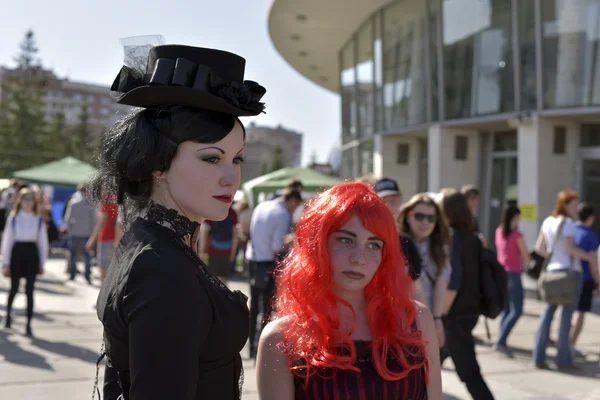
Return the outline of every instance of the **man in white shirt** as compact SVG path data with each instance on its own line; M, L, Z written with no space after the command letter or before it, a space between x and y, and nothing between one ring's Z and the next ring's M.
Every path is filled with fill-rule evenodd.
M251 221L250 232L250 240L246 252L246 258L249 263L251 293L250 316L251 321L250 330L250 356L255 357L257 338L257 319L259 312L263 315L261 330L266 324L268 317L268 308L274 295L275 285L273 277L273 269L285 247L284 242L286 236L290 231L292 216L297 207L302 204L302 197L298 191L285 189L279 198L262 202L254 209Z

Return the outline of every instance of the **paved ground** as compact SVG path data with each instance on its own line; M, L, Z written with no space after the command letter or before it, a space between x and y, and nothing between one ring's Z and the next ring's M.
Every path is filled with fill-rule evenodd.
M95 364L100 347L101 329L93 310L98 288L88 286L80 277L74 282L65 282L64 260L52 260L47 267L48 272L41 280L37 287L36 304L37 318L33 326L36 339L29 339L24 336L24 294L17 297L13 330L0 329L0 399L55 400L78 400L91 398L95 371ZM555 400L572 399L583 400L600 399L600 304L596 304L596 314L590 316L581 340L580 349L587 354L587 360L581 363L582 370L577 373L567 374L554 371L539 371L532 368L530 362L530 351L541 306L536 300L528 299L525 307L526 313L516 327L508 343L517 349L515 359L502 358L485 345L478 347L479 358L484 374L497 399L542 399ZM467 392L457 379L450 361L445 365L443 374L445 398L450 399L469 399ZM243 353L246 378L243 400L257 400L253 363L245 358L247 354L246 348ZM8 282L0 277L0 316L4 316L7 286ZM496 336L497 322L493 320L490 324L492 336ZM484 325L477 326L477 333L481 338L485 337ZM234 283L236 289L248 290L246 284ZM549 355L553 356L556 349L549 349Z

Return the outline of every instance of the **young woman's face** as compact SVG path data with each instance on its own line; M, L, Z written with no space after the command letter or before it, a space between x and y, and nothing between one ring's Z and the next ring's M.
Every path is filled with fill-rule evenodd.
M421 203L415 206L407 215L407 220L410 230L410 232L415 239L422 240L430 236L434 231L438 218L435 207L429 204Z
M519 227L520 219L520 215L516 215L512 218L511 223L511 229L514 230L518 228Z
M168 171L161 174L162 182L159 186L166 185L173 199L188 218L197 221L207 220L219 221L226 218L235 194L239 187L241 176L240 165L242 161L244 145L244 137L243 128L236 122L234 128L227 136L217 143L210 144L187 141L180 144Z
M355 215L343 226L327 237L329 254L333 273L332 288L335 293L352 292L364 290L375 274L381 262L384 242L364 227L359 217Z
M32 193L26 193L21 196L21 198L20 209L26 212L33 212L34 208L35 201L34 194Z
M576 218L577 217L577 213L578 199L573 199L573 200L566 204L565 206L565 210L568 216L572 218Z

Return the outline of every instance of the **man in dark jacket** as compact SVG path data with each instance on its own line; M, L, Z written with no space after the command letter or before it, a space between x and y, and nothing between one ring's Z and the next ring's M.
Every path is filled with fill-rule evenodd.
M377 181L374 186L374 189L378 195L380 197L385 201L393 215L395 220L397 220L402 202L402 196L397 183L395 180L388 178L384 178ZM408 271L412 279L415 280L419 277L421 270L421 261L418 249L412 240L412 239L399 234L401 247L408 266Z

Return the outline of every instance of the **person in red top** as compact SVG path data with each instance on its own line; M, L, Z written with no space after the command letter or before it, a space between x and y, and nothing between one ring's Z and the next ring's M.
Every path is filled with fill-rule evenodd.
M97 212L97 221L93 232L87 243L86 248L89 252L93 251L95 245L97 244L96 249L96 260L101 273L101 283L103 282L107 272L114 251L116 235L116 224L118 211L118 207L114 201L108 200L101 207Z
M221 221L212 221L206 220L203 228L200 243L200 253L202 257L208 254L208 269L225 283L230 275L230 265L234 262L237 251L239 239L238 234L238 217L236 212L230 207L228 217Z

